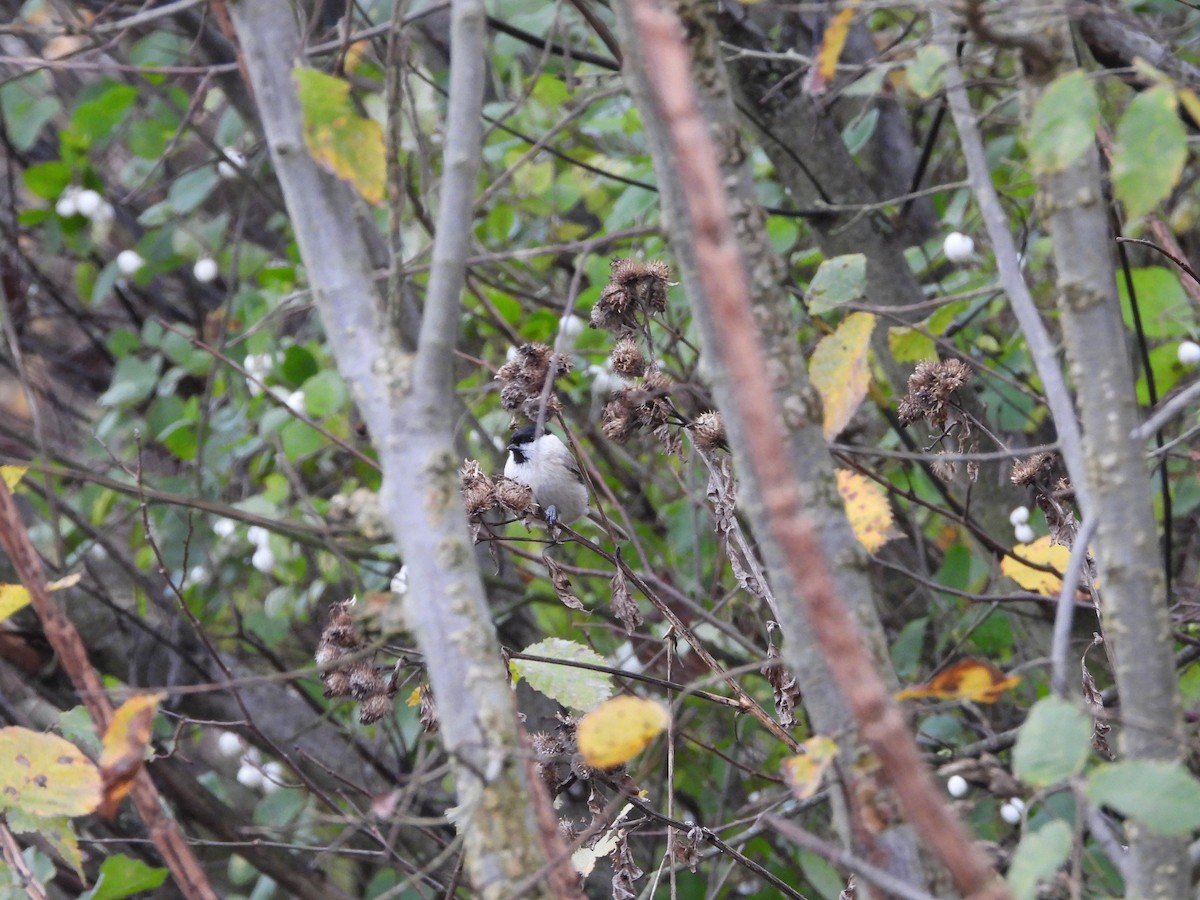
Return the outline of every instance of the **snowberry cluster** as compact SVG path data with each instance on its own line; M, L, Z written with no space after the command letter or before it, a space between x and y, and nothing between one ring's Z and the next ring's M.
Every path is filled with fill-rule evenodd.
M1031 543L1035 537L1035 533L1029 524L1030 512L1028 508L1022 505L1013 509L1010 514L1009 520L1014 529L1014 534L1018 543L1025 544Z

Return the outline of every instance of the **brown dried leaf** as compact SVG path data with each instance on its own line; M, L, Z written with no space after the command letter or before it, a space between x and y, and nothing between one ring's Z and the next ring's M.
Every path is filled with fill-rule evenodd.
M571 591L571 581L558 563L547 554L543 554L542 558L547 568L555 592L564 605L572 610L586 611L583 602Z
M612 607L614 615L621 621L627 633L632 631L643 623L644 619L639 607L633 596L623 571L618 568L615 572L610 582L612 593Z

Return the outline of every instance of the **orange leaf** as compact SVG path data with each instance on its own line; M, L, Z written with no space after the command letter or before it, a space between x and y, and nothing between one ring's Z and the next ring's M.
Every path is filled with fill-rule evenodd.
M831 441L846 426L866 395L870 377L868 366L869 341L877 318L871 313L856 312L846 317L833 334L825 336L817 345L809 362L809 372L813 385L821 395L824 408L823 435Z
M818 735L806 740L801 746L804 752L784 759L780 766L785 780L795 797L803 802L813 796L819 789L823 776L837 755L837 745L832 739Z
M852 0L847 6L836 14L826 29L817 52L815 62L805 77L804 88L805 92L814 96L822 94L826 91L836 72L836 68L845 44L850 26L856 13L856 8L862 0Z
M939 672L926 683L902 690L896 696L897 700L924 698L949 699L963 699L983 703L993 703L999 700L1003 692L1020 684L1020 676L1006 677L1002 671L989 663L977 660L964 659Z
M99 763L101 777L103 781L103 797L98 810L101 816L112 819L120 803L129 792L136 776L144 763L146 748L149 742L158 705L166 695L162 693L135 695L116 710L103 738L103 750Z
M839 469L835 473L838 490L842 497L847 516L857 539L872 554L894 536L893 517L886 493L882 486L861 474Z
M626 762L646 747L670 723L670 714L660 703L631 696L620 696L605 702L580 720L577 729L578 748L586 764L598 768L609 768Z

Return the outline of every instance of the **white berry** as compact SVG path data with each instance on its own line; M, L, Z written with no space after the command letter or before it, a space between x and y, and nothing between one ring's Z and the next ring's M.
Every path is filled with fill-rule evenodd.
M207 257L203 257L195 262L193 269L193 274L197 281L204 283L210 283L217 277L219 269L217 262L211 258Z
M116 259L117 268L122 274L127 276L132 275L139 271L145 264L144 260L135 250L129 249L120 252Z
M78 212L85 217L90 219L102 208L104 201L100 194L90 189L86 189L79 192L76 198L76 207Z
M78 188L73 187L69 187L62 192L55 205L55 211L60 217L67 218L71 217L77 214L78 210Z
M953 775L947 781L947 791L952 797L959 798L964 796L967 792L969 788L968 782L960 775Z
M584 320L578 316L571 315L561 317L559 324L559 332L565 336L568 340L572 341L582 333L585 325Z
M1026 808L1024 801L1019 797L1011 797L1007 802L1019 813L1023 813Z
M237 177L246 161L244 154L232 147L225 147L223 151L224 157L217 162L217 170L220 177L227 180Z
M405 563L397 572L391 581L390 585L390 589L392 593L403 595L408 592L408 573L407 566Z
M252 557L251 561L254 568L263 573L268 574L273 570L275 563L275 558L273 553L268 545L265 544L258 547Z
M945 237L943 244L943 253L950 262L958 263L969 260L974 252L974 242L971 237L960 232L952 232Z
M1015 526L1014 532L1016 540L1022 544L1031 544L1035 539L1035 533L1032 527L1026 523L1021 523Z
M1000 815L1005 822L1011 825L1015 825L1019 823L1021 819L1021 810L1011 801L1003 804L1000 808Z
M265 782L261 771L253 766L244 763L239 769L236 776L237 781L245 787L253 790L261 788Z
M223 731L218 739L218 749L222 756L228 758L232 758L241 755L242 751L242 743L240 738L235 732L229 731Z
M1011 525L1015 527L1021 524L1028 523L1030 516L1030 510L1025 506L1018 506L1011 511L1009 519Z
M1177 350L1177 358L1180 363L1187 366L1193 366L1200 362L1200 344L1189 340L1180 343Z

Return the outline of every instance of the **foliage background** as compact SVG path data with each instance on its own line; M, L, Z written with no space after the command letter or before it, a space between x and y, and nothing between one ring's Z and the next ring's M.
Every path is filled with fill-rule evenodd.
M411 695L431 647L410 637L393 580L405 560L378 499L382 468L371 438L407 427L366 416L337 367L309 272L267 145L237 30L223 4L62 4L36 0L0 6L0 122L7 157L0 189L0 273L5 311L3 461L30 465L19 498L50 577L84 575L56 598L85 637L91 661L117 699L125 687L165 690L149 769L221 896L428 896L478 890L445 810L457 804L455 764ZM1029 506L1035 536L1050 531L1039 493L1008 480L1017 451L1051 445L1064 432L1004 272L1022 276L1053 346L1063 343L1061 247L1051 232L1047 182L1099 143L1114 232L1153 244L1115 243L1097 264L1119 293L1126 346L1071 360L1074 386L1129 358L1139 414L1173 408L1158 432L1102 449L1138 458L1164 553L1146 606L1170 614L1169 631L1126 651L1131 659L1175 659L1167 708L1194 711L1197 484L1191 448L1198 282L1178 266L1196 250L1194 9L1161 1L1079 4L1066 56L1079 66L1040 93L1031 75L1028 6L966 3L947 50L927 12L893 4L677 4L700 74L728 80L751 196L767 212L745 268L777 292L776 339L810 363L824 337L872 314L870 345L833 354L831 383L846 384L854 364L871 376L869 393L844 397L845 420L825 434L837 465L886 488L894 523L888 543L826 560L842 579L860 569L870 612L858 615L888 687L923 681L964 656L985 660L1022 682L988 706L957 695L907 702L911 728L931 767L966 774L972 790L954 806L1021 896L1036 888L1098 897L1123 892L1122 822L1099 814L1100 802L1178 836L1200 824L1162 804L1136 814L1102 793L1100 753L1013 781L1010 751L1024 722L1040 724L1030 743L1066 742L1067 718L1029 717L1051 688L1055 588L1013 581L1014 507ZM481 148L453 360L454 399L436 412L462 458L501 472L510 420L494 376L516 346L555 344L574 365L554 386L562 420L607 514L631 534L618 566L602 533L547 549L543 527L487 520L477 558L501 646L515 654L551 637L589 647L610 671L611 686L671 705L671 732L630 763L628 774L597 779L556 758L547 777L572 838L624 826L585 889L596 897L656 889L682 896L838 896L866 858L900 885L944 891L930 862L867 852L903 818L847 724L826 729L846 754L817 793L796 798L779 766L820 728L823 684L789 682L774 658L805 638L776 631L764 594L784 576L758 548L757 488L721 477L728 455L695 447L692 425L712 407L720 363L704 344L694 295L678 284L634 337L670 382L666 427L614 441L603 411L620 382L608 362L616 337L585 322L610 281L612 256L668 261L690 290L683 224L659 218L669 190L630 70L638 61L613 10L599 3L489 3ZM451 12L442 4L276 5L304 36L305 150L354 185L352 207L403 347L415 348L443 195ZM0 717L84 743L94 731L27 608L0 632ZM79 872L36 831L8 823L29 873L52 891L79 894L113 858L162 865L129 808L113 821L78 818ZM326 698L313 659L332 605L356 594L355 624L399 687L386 717L364 726L354 701ZM975 376L960 397L978 443L895 418L914 364L935 358L966 360ZM990 232L945 98L948 66L961 68L1014 253ZM1090 601L1079 606L1070 645L1072 698L1081 657L1119 735L1131 701L1119 704ZM848 533L824 446L822 468L800 473L818 532ZM515 688L528 732L555 734L560 710L526 680ZM933 474L934 454L955 440L981 456L977 480ZM643 622L622 615L618 571L635 578ZM1175 714L1167 757L1188 763L1191 729ZM1029 863L1015 848L1048 845L1062 822L1071 828L1046 859ZM951 231L973 236L974 254L952 261L943 244ZM821 840L800 847L769 816L790 819ZM409 607L447 602L415 580L407 585ZM16 885L22 869L7 843L4 876ZM860 857L849 864L830 850L841 839ZM810 66L836 62L823 90ZM435 704L471 706L467 695L435 697Z

